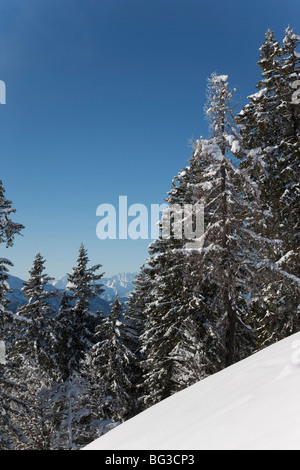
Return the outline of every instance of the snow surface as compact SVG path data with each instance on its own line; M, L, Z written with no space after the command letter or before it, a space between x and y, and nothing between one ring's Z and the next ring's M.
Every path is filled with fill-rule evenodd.
M224 82L228 81L228 75L218 75L214 77L214 80L217 82Z
M114 429L89 445L83 450L257 450L300 450L300 333L297 333L210 377L180 392L152 407Z

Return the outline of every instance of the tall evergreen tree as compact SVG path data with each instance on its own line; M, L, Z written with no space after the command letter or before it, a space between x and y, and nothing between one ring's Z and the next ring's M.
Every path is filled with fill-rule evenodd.
M145 311L146 319L145 328L142 338L142 351L145 357L143 362L144 376L143 386L145 391L144 402L146 407L154 404L166 398L178 390L177 384L174 379L176 368L176 361L172 353L182 338L182 317L181 302L181 295L184 289L182 267L185 263L181 261L182 254L172 255L171 248L169 251L167 240L158 240L150 245L150 256L147 261L148 267L144 270L145 282L149 283L148 288L149 293Z
M90 412L88 408L90 399L88 395L88 384L82 376L75 372L64 381L52 381L49 385L40 391L38 398L42 404L43 414L40 419L40 425L47 429L51 429L49 440L49 450L78 450L86 445L97 437L95 430L90 424L89 416Z
M198 188L200 200L205 207L206 217L206 223L201 263L203 276L208 276L219 286L219 309L224 311L226 320L224 328L226 353L224 362L227 366L249 354L251 349L247 351L248 335L249 330L245 325L245 320L247 316L245 297L249 292L249 285L254 276L253 267L256 261L255 244L260 235L253 232L255 221L260 212L259 195L256 187L251 181L247 173L240 170L234 161L242 153L241 142L239 136L233 124L232 95L228 85L227 76L218 76L214 73L209 80L207 114L210 121L213 135L212 139L208 141L201 140L196 143L196 154L207 165ZM242 345L235 346L245 339L245 352ZM242 331L239 339L237 334L240 329Z
M50 283L51 279L48 275L44 273L45 267L44 268L45 261L39 252L34 259L32 267L29 272L30 278L24 284L23 290L25 299L27 299L27 303L20 307L17 312L17 316L21 319L20 324L22 327L16 341L16 347L20 355L24 358L31 358L39 365L42 370L47 371L51 370L51 342L49 325L51 318L55 313L49 304L49 300L58 294L55 292L46 290L45 286Z
M212 300L214 287L209 281L205 283L199 277L196 266L200 253L196 250L191 251L185 248L189 240L185 237L183 212L185 204L194 205L198 204L197 187L204 167L199 159L192 158L189 166L179 173L174 180L166 201L169 208L162 215L159 238L150 245L149 250L150 255L140 274L138 290L136 290L134 302L141 311L141 315L145 316L145 325L142 337L142 345L144 377L143 385L144 393L144 406L149 406L169 396L175 392L220 369L220 343L217 332L215 314L209 306ZM194 338L201 336L201 342L190 342L191 336L187 332L187 328L192 329ZM188 356L201 357L201 365L192 361L185 361Z
M54 377L57 382L63 382L67 380L74 370L78 369L78 365L76 361L77 353L76 351L77 347L76 333L75 328L76 322L74 316L74 312L70 296L66 291L63 291L60 300L60 306L56 316L53 320L51 325L53 341L52 345L54 361L56 366L54 372Z
M8 341L12 334L12 327L13 317L11 313L8 309L8 301L6 296L9 291L8 276L9 267L13 266L10 260L4 258L0 258L0 340L4 341ZM12 202L6 199L2 181L0 181L0 244L5 244L6 248L11 247L13 244L15 235L19 235L24 227L23 225L13 222L11 216L17 211L12 206Z
M54 448L51 446L55 417L53 416L48 420L45 412L45 404L42 398L43 392L51 388L52 381L48 371L42 369L34 357L24 356L18 362L18 357L13 356L17 358L13 362L14 368L10 369L9 379L15 382L15 396L17 399L17 404L14 411L14 423L22 430L23 438L15 441L15 450L51 450Z
M255 220L262 215L259 192L256 184L251 180L249 172L238 168L237 159L243 157L251 160L254 166L260 166L260 154L244 150L237 130L234 125L231 101L232 95L228 87L227 76L213 75L209 81L209 104L206 111L211 123L212 138L208 140L202 139L196 141L193 156L189 165L178 175L166 200L173 208L172 228L168 239L162 236L150 245L150 256L142 273L144 282L146 326L142 338L144 361L144 380L145 396L144 401L147 406L163 399L176 391L249 355L255 349L255 336L249 324L248 298L255 283L255 274L260 262L257 246L262 242L273 244L272 240L263 239ZM180 216L180 209L186 204L204 206L205 226L201 247L187 248L185 235L181 238L174 233L180 228L183 234L186 217ZM163 230L163 215L161 226Z
M132 390L131 377L127 375L127 368L128 364L132 358L132 353L126 346L123 338L124 328L123 307L117 295L111 307L111 312L102 321L97 330L97 335L100 341L92 348L88 358L89 368L89 379L91 383L91 395L94 399L94 411L95 417L101 418L102 422L111 424L125 421L135 413L135 399L131 396Z
M6 245L6 247L11 247L14 242L15 235L20 235L22 230L24 229L24 225L14 222L11 217L17 210L12 206L12 202L5 197L5 191L3 187L2 181L0 181L0 216L1 214L0 221L0 243Z
M0 259L0 322L1 340L4 347L3 355L5 360L0 364L0 450L9 449L15 449L20 442L24 444L28 442L23 430L16 418L21 412L28 413L29 410L25 403L19 399L19 391L23 388L23 384L19 380L18 374L12 378L12 372L18 366L11 360L11 356L14 350L14 345L12 341L15 331L17 327L15 317L8 309L9 303L6 294L10 291L8 283L8 267L13 265L8 259Z
M283 42L283 56L281 64L281 75L279 85L279 93L281 100L281 104L279 110L281 117L281 139L278 143L281 155L281 164L280 166L282 181L280 196L281 212L281 224L283 224L283 255L289 254L286 263L287 271L300 278L300 224L299 220L300 200L300 106L293 99L294 90L293 85L295 82L300 81L300 55L297 49L300 44L300 36L296 35L290 28L287 28Z
M249 97L249 102L236 118L241 128L244 148L260 153L264 165L262 169L253 173L254 179L261 193L265 214L269 214L262 228L265 237L271 237L280 241L276 246L267 246L263 244L260 248L260 256L266 260L261 264L262 270L259 275L259 290L252 300L252 311L258 319L259 343L262 348L299 330L299 291L300 279L299 226L299 194L300 168L299 155L300 131L299 127L300 117L299 105L293 102L293 83L300 78L299 55L296 51L300 39L291 29L287 28L282 47L274 38L274 33L267 31L265 41L260 49L262 53L258 62L263 76L257 85L259 92ZM242 164L247 167L249 161ZM265 266L271 268L266 271Z
M86 413L85 407L83 403L86 389L86 382L78 372L80 367L78 360L79 355L77 350L78 344L76 323L74 315L74 304L72 305L70 296L65 290L61 296L59 309L56 316L52 320L51 327L53 367L51 373L52 381L48 387L41 391L39 397L43 403L44 415L42 419L43 423L52 423L52 429L50 445L53 449L60 450L68 449L73 450L79 447L80 433L84 434L84 429L81 422ZM94 436L89 436L91 440Z
M143 277L142 273L138 273L134 281L134 289L131 293L127 303L127 307L124 313L124 321L123 338L124 344L130 351L129 361L125 366L127 374L132 385L131 397L133 398L134 406L132 412L133 416L142 410L142 402L141 397L143 396L142 385L143 381L142 376L142 363L144 356L141 351L142 347L142 343L141 338L144 331L145 321L146 320L144 314L145 310L146 294L144 287Z
M102 312L90 312L90 300L104 291L100 282L103 274L95 273L101 268L100 264L92 267L88 267L89 260L87 251L82 244L79 250L77 263L69 277L69 291L62 294L59 312L51 324L53 341L52 349L56 364L51 388L43 392L43 399L47 405L47 415L56 417L55 422L54 441L59 448L78 449L97 437L91 409L92 398L88 395L89 385L89 377L85 369L85 357L96 342L96 329L102 318Z
M80 361L84 358L86 353L95 342L95 329L99 320L100 314L98 315L91 312L89 307L91 299L103 292L102 284L99 282L104 274L95 274L103 266L99 264L88 268L89 259L87 251L82 243L81 244L77 261L77 265L69 276L69 283L70 297L74 304L71 315L73 316L72 323L74 348L73 349L73 366L79 370Z
M46 450L50 448L50 437L52 430L52 424L44 422L44 412L43 403L40 398L40 393L51 386L51 376L53 365L51 331L50 326L51 318L55 313L48 302L56 295L56 291L47 291L44 287L52 280L44 271L45 261L39 252L34 259L32 267L29 272L30 277L24 284L23 290L26 303L18 309L16 316L18 323L14 335L14 346L9 357L14 365L11 369L9 375L10 379L18 383L16 394L19 404L24 404L23 409L16 411L16 422L26 437L27 441L26 447L21 443L16 444L18 449L26 449L28 445L32 450Z
M11 365L9 360L4 364L0 364L0 449L12 448L15 438L19 439L26 440L21 431L14 422L14 415L15 407L18 406L18 401L14 394L15 384L8 379L7 375ZM9 350L11 346L11 339L15 329L14 318L9 308L6 296L9 290L8 279L8 268L13 265L7 258L0 258L0 339L5 345L6 350L9 355ZM0 181L0 244L9 247L13 245L15 236L21 233L24 226L13 221L11 217L17 211L12 207L12 202L6 199L2 181Z

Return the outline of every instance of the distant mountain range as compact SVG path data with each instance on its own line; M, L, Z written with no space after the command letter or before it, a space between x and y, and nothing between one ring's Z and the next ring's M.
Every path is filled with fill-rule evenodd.
M137 273L120 273L113 276L101 279L101 284L103 284L104 293L91 300L90 305L91 310L94 311L100 310L104 313L108 313L110 309L109 305L118 293L121 301L126 301L130 293L134 288L133 282ZM22 290L25 281L17 277L9 275L8 283L12 291L8 296L10 303L9 309L14 312L26 302ZM68 289L68 277L67 275L53 281L52 283L46 286L46 290L51 291L57 290L60 295L64 290ZM56 311L59 307L59 297L55 297L49 301L51 305Z
M132 291L134 287L133 283L137 273L119 273L113 276L101 279L101 284L103 284L104 291L101 296L104 300L108 301L112 301L117 293L120 298L126 297ZM68 275L66 275L53 281L51 285L58 289L64 290L68 288Z

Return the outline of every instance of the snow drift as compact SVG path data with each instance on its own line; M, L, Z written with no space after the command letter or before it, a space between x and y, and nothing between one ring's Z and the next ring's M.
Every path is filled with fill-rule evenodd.
M210 377L172 396L117 427L89 445L84 450L213 450L300 450L300 333L297 333Z

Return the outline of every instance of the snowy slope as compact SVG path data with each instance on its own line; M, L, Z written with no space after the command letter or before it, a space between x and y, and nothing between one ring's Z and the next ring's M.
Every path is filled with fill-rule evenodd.
M245 450L250 449L277 450L300 450L300 332L262 351L172 396L112 430L88 446L83 450L141 450L210 450Z

